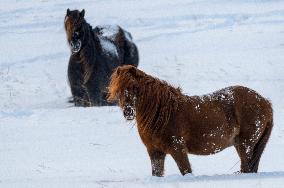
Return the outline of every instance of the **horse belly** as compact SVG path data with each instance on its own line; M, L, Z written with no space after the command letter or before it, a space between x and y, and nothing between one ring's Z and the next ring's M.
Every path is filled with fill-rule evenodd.
M201 142L197 145L199 146L194 146L192 143L194 142L192 141L188 144L187 145L188 153L199 155L208 155L217 153L223 150L228 147L232 146L233 145L231 141L227 139L228 140L224 139L223 138L221 143L220 140L216 139L212 139L208 140L201 140Z
M187 137L186 141L187 143L188 152L193 154L202 155L206 155L218 153L226 148L231 146L234 144L236 135L240 134L239 133L239 129L237 125L237 124L227 122L221 126L222 125L218 126L213 123L212 123L211 127L209 127L202 129L202 128L198 131L191 131Z

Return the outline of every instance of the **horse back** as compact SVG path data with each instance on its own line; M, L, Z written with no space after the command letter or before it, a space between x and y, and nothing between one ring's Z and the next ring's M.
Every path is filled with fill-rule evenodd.
M116 62L118 62L118 65L132 65L136 67L138 66L139 58L138 50L137 47L132 40L132 35L127 31L117 25L99 25L94 28L93 31L98 37L100 40L101 45L104 53L113 58L117 58Z

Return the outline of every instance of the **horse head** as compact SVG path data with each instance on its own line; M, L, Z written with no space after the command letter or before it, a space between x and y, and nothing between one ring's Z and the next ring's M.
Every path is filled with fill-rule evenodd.
M67 36L68 43L70 44L72 54L76 53L80 51L82 46L82 42L84 38L84 33L83 24L86 23L84 18L85 12L84 8L82 11L74 10L67 9L67 10L64 23Z
M130 65L124 65L126 66L119 67L115 70L111 77L111 81L108 90L109 88L109 94L108 101L118 101L121 108L122 108L124 117L128 120L132 120L135 119L136 115L137 100L138 90L138 84L136 71L138 70L134 67Z

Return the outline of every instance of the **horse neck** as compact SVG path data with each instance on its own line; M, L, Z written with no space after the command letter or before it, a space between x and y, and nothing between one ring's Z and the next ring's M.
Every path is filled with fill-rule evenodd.
M91 39L92 41L92 33L91 26L86 22L84 22L82 26L82 29L84 33L84 36L82 42L83 47L84 47L88 46L92 44Z
M139 129L144 130L150 133L156 132L162 133L165 128L168 124L173 115L176 113L185 101L184 95L178 93L178 91L172 91L172 89L175 90L175 88L167 88L171 86L160 83L162 87L158 90L154 89L148 89L144 88L142 92L137 96L136 111L136 118ZM164 91L169 93L160 93Z
M98 51L100 50L99 45L99 40L96 34L94 34L94 33L91 26L86 22L83 27L85 33L84 34L84 38L82 42L83 44L82 50L81 48L80 53L80 59L88 59L89 62L95 62L97 58L96 58L98 55Z

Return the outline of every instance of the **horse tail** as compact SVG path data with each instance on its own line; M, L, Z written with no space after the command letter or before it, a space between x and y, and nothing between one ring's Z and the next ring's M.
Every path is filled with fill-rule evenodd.
M119 30L116 36L114 41L119 49L120 49L122 57L121 60L122 60L120 65L132 65L136 67L138 66L139 58L138 49L137 47L132 40L132 35L127 31L120 27L119 26Z
M125 53L124 60L123 64L126 65L132 65L136 67L138 66L139 60L139 55L137 46L133 43L129 41L126 40L125 42L124 51Z
M133 38L130 32L127 31L122 29L126 38L126 40L132 41L133 39Z
M270 136L272 131L273 125L273 119L267 123L267 124L264 131L259 140L256 144L254 148L252 158L250 164L250 165L252 172L257 172L260 159L261 156L264 150Z

